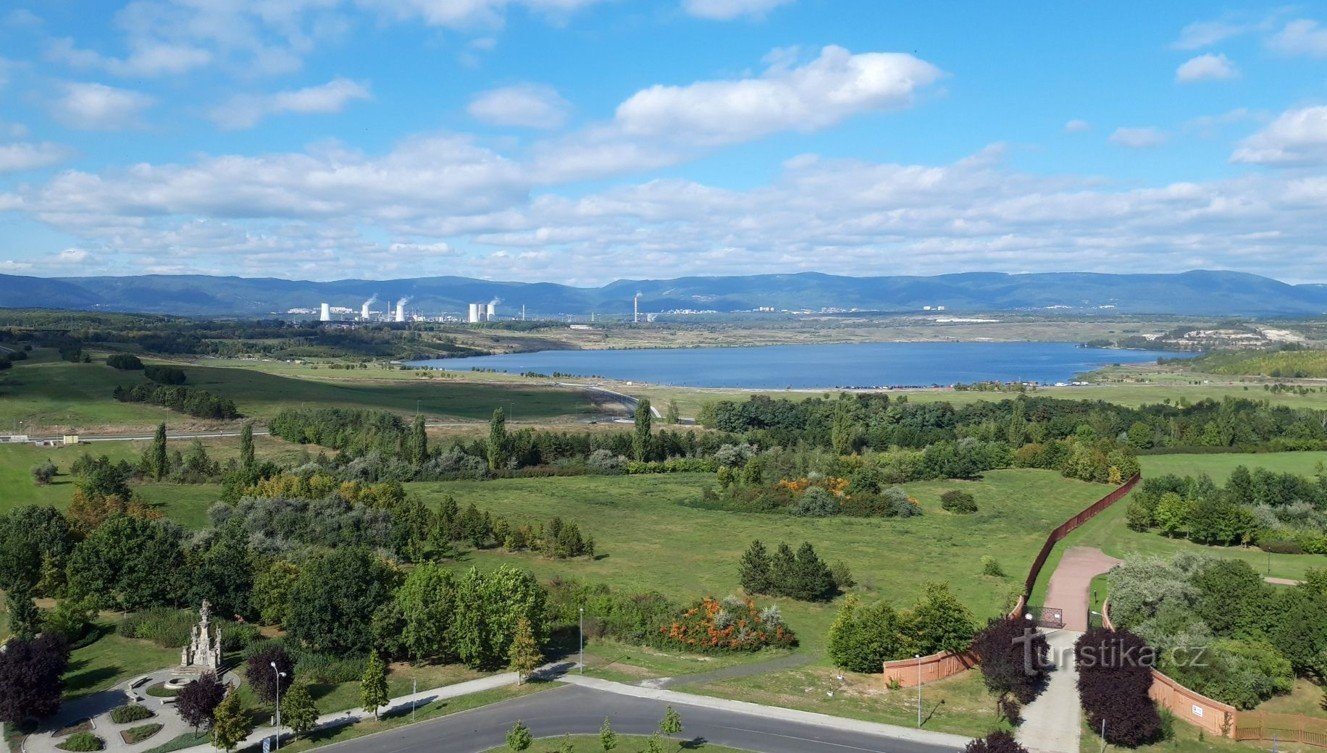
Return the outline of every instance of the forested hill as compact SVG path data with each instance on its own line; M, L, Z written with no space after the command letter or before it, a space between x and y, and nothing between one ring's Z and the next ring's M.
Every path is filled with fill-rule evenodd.
M640 293L643 313L683 310L744 311L759 309L820 311L825 309L858 310L905 313L940 306L952 313L1035 311L1083 314L1268 315L1317 315L1327 312L1327 285L1293 285L1252 274L1217 271L1192 271L1175 274L1040 273L1036 274L967 273L935 276L846 277L812 273L617 281L598 288L580 288L549 283L498 282L458 277L434 277L388 280L342 280L325 282L193 275L51 278L0 275L0 307L46 308L202 315L267 315L295 308L315 309L322 303L358 310L361 303L376 294L380 311L388 300L410 297L409 310L429 314L464 314L468 303L500 299L499 315L514 316L523 305L531 316L630 314L633 294Z

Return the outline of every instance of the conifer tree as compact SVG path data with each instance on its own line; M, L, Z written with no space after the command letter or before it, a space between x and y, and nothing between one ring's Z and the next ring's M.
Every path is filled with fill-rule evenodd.
M616 733L612 728L609 718L606 716L599 732L599 737L602 750L606 753L611 753L617 746L617 737Z
M739 564L740 581L743 589L749 594L767 594L772 593L771 560L761 540L754 540L743 555Z
M650 400L643 398L638 401L635 411L634 419L635 423L632 441L634 459L641 463L648 460L651 447L652 413Z

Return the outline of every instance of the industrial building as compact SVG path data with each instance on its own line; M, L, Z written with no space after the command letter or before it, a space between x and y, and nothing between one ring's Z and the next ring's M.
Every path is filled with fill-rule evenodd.
M467 322L473 324L486 322L497 321L497 311L496 307L499 301L495 299L486 303L470 303L468 309Z

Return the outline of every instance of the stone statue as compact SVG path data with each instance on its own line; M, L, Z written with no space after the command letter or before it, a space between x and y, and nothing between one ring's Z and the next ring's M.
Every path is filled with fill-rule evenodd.
M210 625L211 605L204 599L200 611L200 623L191 629L191 643L182 649L181 666L185 669L218 671L221 666L222 650L219 629Z

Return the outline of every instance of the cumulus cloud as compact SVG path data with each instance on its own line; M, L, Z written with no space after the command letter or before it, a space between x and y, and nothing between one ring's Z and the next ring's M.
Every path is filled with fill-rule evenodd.
M1154 127L1119 127L1109 137L1110 142L1123 147L1134 149L1144 149L1158 147L1165 143L1168 135Z
M519 84L486 91L475 97L467 107L467 112L477 120L495 125L548 129L559 128L565 121L571 108L569 103L552 87L538 84Z
M338 77L325 84L298 89L282 91L267 95L239 95L214 109L209 117L222 128L235 130L253 127L265 117L278 114L324 114L339 113L352 101L370 99L372 95L367 85L344 78Z
M1189 24L1182 29L1178 38L1171 47L1181 50L1194 50L1208 47L1234 37L1243 35L1257 28L1257 24L1252 24L1233 21L1227 19L1196 22Z
M38 169L54 165L64 161L70 154L66 148L47 142L42 143L20 143L0 144L0 174Z
M683 0L682 7L689 15L712 20L731 20L742 16L760 18L775 8L789 3L794 0Z
M1080 119L1071 119L1064 124L1063 130L1068 133L1080 133L1085 132L1091 129L1091 125L1088 121Z
M1284 28L1268 40L1268 47L1284 55L1303 56L1317 58L1327 58L1327 28L1323 28L1317 21L1306 19L1299 19L1288 22Z
M153 104L154 100L141 92L113 87L98 83L67 83L62 86L63 93L51 103L52 114L67 126L83 130L119 130L137 126L142 113Z
M1175 76L1177 83L1191 83L1205 81L1226 80L1238 77L1239 72L1235 65L1223 54L1212 54L1208 53L1194 57L1181 64L1177 69Z
M46 51L46 58L80 69L100 69L117 76L140 77L150 77L181 74L207 65L214 59L211 52L191 44L163 42L151 39L136 39L131 43L132 51L123 58L109 57L91 50L77 48L73 39L61 38L51 42Z
M516 7L557 20L563 19L576 11L605 0L356 0L357 5L374 10L386 17L398 20L420 20L431 26L464 29L502 26L509 8Z
M1298 166L1314 164L1327 164L1327 106L1314 106L1288 110L1276 118L1261 131L1243 140L1231 156L1232 162L1241 163L1286 166Z

